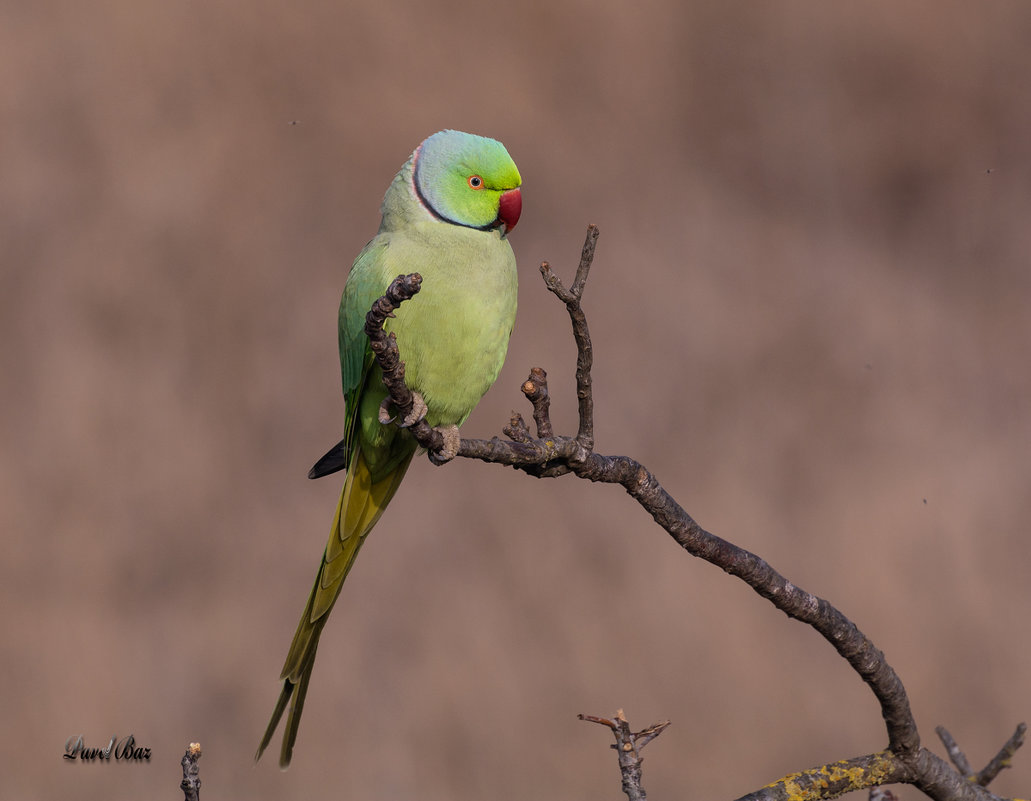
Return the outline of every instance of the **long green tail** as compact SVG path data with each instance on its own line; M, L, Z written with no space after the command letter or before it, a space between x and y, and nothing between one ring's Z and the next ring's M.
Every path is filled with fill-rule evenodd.
M289 706L279 763L284 770L290 763L321 633L348 573L366 536L376 523L396 491L410 463L413 453L406 456L391 470L374 483L368 466L360 448L356 448L343 488L326 550L314 584L288 653L281 675L284 683L269 723L255 756L257 762L269 744L285 710Z

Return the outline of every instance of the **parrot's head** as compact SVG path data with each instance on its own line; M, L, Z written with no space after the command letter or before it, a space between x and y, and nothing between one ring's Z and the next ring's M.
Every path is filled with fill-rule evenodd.
M445 130L428 137L414 153L413 183L418 199L434 216L447 223L485 230L500 228L503 234L514 229L521 214L520 173L503 144L495 140L454 130Z

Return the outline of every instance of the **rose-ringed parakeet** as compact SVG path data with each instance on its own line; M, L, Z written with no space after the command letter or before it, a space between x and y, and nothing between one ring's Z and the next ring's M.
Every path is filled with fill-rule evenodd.
M320 635L360 547L393 496L418 448L412 436L401 427L381 424L380 411L387 394L363 329L366 313L398 274L420 272L423 278L421 293L403 305L385 327L394 333L406 368L406 384L420 396L428 424L441 428L453 450L457 442L457 429L499 375L516 314L517 280L515 259L506 235L518 222L521 209L520 174L504 146L495 140L446 129L427 138L398 172L384 196L380 230L358 255L344 286L339 313L339 344L345 408L344 438L311 469L312 479L346 468L346 477L326 550L280 677L285 683L255 758L261 758L283 714L289 707L280 757L281 768L289 765Z

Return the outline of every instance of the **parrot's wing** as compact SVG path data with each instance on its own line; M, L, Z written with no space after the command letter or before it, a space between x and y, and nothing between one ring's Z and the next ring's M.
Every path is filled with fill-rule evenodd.
M338 322L339 346L343 392L350 402L352 393L360 390L373 358L369 342L364 330L367 315L373 304L385 291L394 276L389 274L387 251L390 246L390 235L385 233L378 235L369 242L358 255L348 276L341 299Z
M381 234L369 242L358 255L349 274L341 300L338 319L338 337L343 391L345 396L345 416L344 437L316 462L307 475L311 479L320 478L347 468L352 456L354 430L358 416L359 400L374 359L364 328L366 316L373 304L385 291L392 277L384 278L384 256L389 245L389 236Z

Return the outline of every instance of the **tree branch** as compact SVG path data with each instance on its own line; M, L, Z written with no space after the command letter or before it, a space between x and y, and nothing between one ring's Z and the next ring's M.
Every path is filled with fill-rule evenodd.
M888 752L882 752L843 760L789 775L762 789L742 797L736 801L814 801L818 799L834 798L845 793L876 787L886 784L903 783L910 781L911 777L905 766Z
M580 418L576 437L554 435L550 419L550 402L545 371L535 367L521 389L532 404L537 437L532 437L522 417L515 413L504 431L509 440L461 439L458 455L513 467L538 477L552 477L570 472L589 481L621 485L686 551L711 563L743 581L787 615L810 626L822 635L862 678L879 702L888 737L888 750L793 774L745 799L830 798L845 791L895 782L910 782L938 801L997 798L970 781L922 746L903 683L871 640L831 603L794 585L758 556L705 530L687 513L642 464L626 456L606 456L594 452L593 401L590 372L594 355L581 302L599 232L593 224L588 230L574 282L567 290L545 261L540 268L547 288L567 306L577 347L577 393ZM403 418L412 407L412 394L404 383L404 367L393 335L386 335L381 326L399 305L419 291L420 276L399 276L367 315L366 329L393 402ZM432 452L442 447L442 436L422 421L408 429L422 446ZM1000 753L1000 763L1007 761L1020 743Z
M641 784L642 773L640 751L671 724L669 720L654 724L639 732L633 734L621 708L614 720L589 715L579 714L578 719L603 725L612 730L617 743L611 747L616 750L622 778L622 788L630 801L646 801L647 796Z

